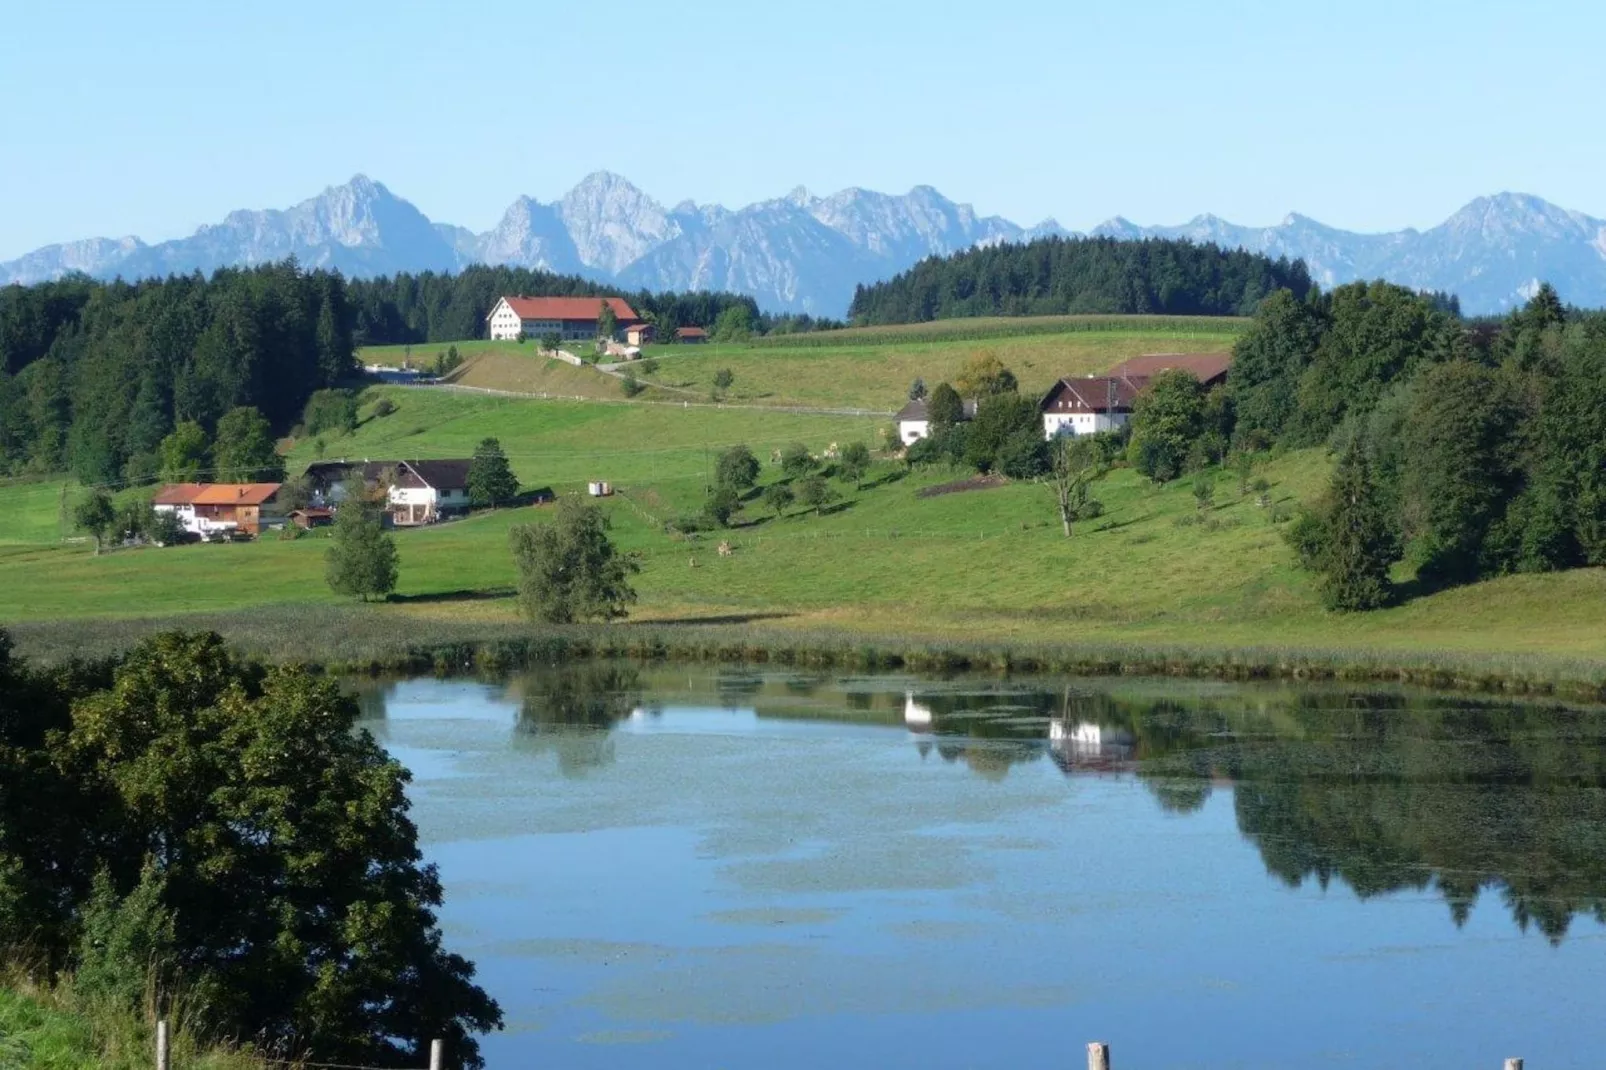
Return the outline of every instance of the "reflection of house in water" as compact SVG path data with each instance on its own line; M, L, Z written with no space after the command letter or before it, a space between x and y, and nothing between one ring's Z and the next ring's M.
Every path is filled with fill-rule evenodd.
M1136 739L1128 729L1105 726L1093 721L1074 721L1064 716L1051 718L1048 727L1049 752L1056 764L1068 774L1074 771L1105 772L1126 772L1135 769Z

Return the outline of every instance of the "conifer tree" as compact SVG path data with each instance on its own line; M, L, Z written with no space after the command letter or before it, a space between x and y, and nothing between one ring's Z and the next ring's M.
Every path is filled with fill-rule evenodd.
M1344 611L1363 611L1381 607L1389 601L1393 591L1388 570L1399 557L1398 544L1388 512L1374 480L1363 444L1353 440L1342 456L1335 471L1324 507L1326 532L1320 562L1323 572L1320 587L1328 608Z
M498 439L487 436L476 447L467 478L467 492L472 506L479 507L494 506L510 500L517 495L518 484Z

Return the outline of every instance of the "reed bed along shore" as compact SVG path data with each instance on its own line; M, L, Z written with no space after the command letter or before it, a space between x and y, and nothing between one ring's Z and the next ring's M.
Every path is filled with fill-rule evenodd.
M738 617L574 627L539 626L518 622L396 616L373 607L308 606L131 619L30 622L8 626L20 655L47 663L114 656L151 634L176 628L219 632L244 655L272 663L305 663L333 673L474 674L601 657L794 666L854 671L897 670L933 674L975 672L1006 674L1052 673L1085 676L1172 676L1238 680L1279 679L1399 683L1436 688L1593 702L1606 700L1606 662L1583 658L1264 645L1237 647L1177 644L968 641L784 628Z

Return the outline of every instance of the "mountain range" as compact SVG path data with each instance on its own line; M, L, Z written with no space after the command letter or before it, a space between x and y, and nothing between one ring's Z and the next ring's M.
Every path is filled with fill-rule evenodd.
M295 255L303 265L333 268L352 276L455 270L474 263L505 264L582 275L630 289L671 290L714 289L750 294L767 310L843 316L857 284L883 280L925 258L984 244L1073 234L1051 219L1027 228L997 216L982 216L925 185L896 196L853 187L822 198L803 190L734 210L689 201L667 208L620 176L598 171L551 204L521 195L487 233L433 221L382 184L362 175L285 210L240 210L186 238L150 244L135 238L97 238L44 247L0 266L0 284L39 282L77 271L101 278L132 278L267 262ZM1606 222L1521 193L1477 198L1435 228L1371 234L1340 230L1294 213L1273 227L1245 227L1205 214L1179 226L1141 226L1118 217L1092 229L1093 236L1181 238L1305 260L1314 279L1326 288L1357 279L1384 278L1410 287L1456 293L1469 314L1501 313L1526 300L1542 280L1551 282L1570 304L1606 307Z

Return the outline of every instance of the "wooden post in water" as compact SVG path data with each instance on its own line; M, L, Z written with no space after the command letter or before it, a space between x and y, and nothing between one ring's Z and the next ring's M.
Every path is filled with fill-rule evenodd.
M438 1038L431 1041L429 1070L444 1070L444 1041Z
M1504 1062L1504 1070L1523 1070L1525 1061L1521 1058L1507 1058Z
M1110 1070L1110 1049L1108 1043L1098 1042L1092 1042L1087 1045L1087 1062L1088 1070Z
M158 1021L156 1029L156 1070L170 1070L168 1022L164 1019Z

